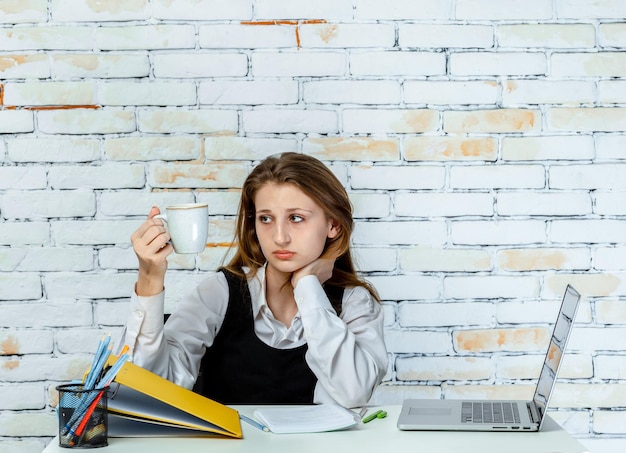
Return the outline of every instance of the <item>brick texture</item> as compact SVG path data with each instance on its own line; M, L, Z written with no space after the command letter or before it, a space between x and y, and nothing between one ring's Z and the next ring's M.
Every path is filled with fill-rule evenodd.
M312 155L326 162L346 187L355 208L354 248L358 266L382 295L390 367L372 403L397 404L407 397L530 397L564 286L570 282L585 295L550 413L569 432L600 451L621 451L626 433L626 131L626 2L619 0L438 0L323 0L299 3L289 0L110 0L9 0L0 2L0 452L39 452L55 433L55 385L81 376L102 333L121 331L137 267L129 236L153 206L198 201L210 204L210 246L197 257L172 255L167 280L166 312L176 306L181 294L218 266L229 252L241 183L256 162L271 154L291 150Z

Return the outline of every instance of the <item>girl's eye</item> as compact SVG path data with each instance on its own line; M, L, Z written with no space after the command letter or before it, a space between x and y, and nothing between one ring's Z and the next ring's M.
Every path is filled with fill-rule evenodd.
M295 223L299 223L305 220L304 219L302 216L300 216L295 214L291 216L291 221Z
M258 219L260 223L267 223L271 222L271 217L266 215L260 215Z

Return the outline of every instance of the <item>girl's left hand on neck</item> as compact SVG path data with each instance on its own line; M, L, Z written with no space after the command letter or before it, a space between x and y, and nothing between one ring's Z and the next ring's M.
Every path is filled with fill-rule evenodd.
M338 256L336 245L334 243L329 246L319 258L293 273L291 279L292 288L295 288L299 280L305 276L310 275L316 275L321 284L322 284L332 277L335 262Z

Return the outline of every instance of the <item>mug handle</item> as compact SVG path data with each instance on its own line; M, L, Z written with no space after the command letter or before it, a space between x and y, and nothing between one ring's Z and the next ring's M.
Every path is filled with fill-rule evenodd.
M164 221L166 228L167 226L167 220L168 222L167 215L165 214L159 214L155 216L154 215L153 219L160 219Z
M164 227L169 234L168 222L167 215L165 214L159 214L155 216L154 215L153 219L161 219L163 222ZM168 244L171 244L171 241L168 241Z

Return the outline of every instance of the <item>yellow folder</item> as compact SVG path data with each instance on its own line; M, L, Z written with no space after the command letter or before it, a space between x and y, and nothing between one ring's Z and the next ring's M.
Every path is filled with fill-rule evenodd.
M111 383L108 395L108 435L112 437L192 436L208 436L221 435L236 438L242 438L241 424L238 411L182 387L130 362L125 362ZM111 356L107 364L112 365L118 357Z

